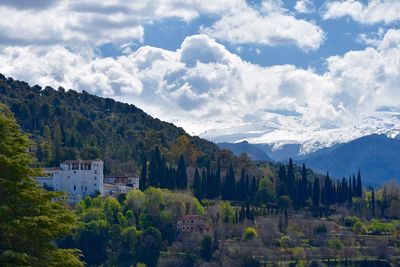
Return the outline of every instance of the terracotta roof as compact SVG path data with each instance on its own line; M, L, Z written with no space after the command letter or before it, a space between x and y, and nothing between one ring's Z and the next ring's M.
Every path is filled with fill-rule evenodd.
M90 160L86 160L77 159L73 160L67 160L61 163L66 164L91 164L93 162L104 162L100 159Z

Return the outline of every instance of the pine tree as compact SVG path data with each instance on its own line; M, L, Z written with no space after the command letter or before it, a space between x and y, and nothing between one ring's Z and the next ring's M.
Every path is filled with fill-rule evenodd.
M200 176L198 169L197 167L195 170L195 171L193 183L193 193L196 198L201 199L202 199L202 184Z
M139 182L139 188L142 192L143 191L147 188L147 161L144 157L142 164L142 167L141 174Z
M49 192L38 187L34 178L41 175L39 171L30 167L35 162L28 150L30 145L28 137L20 131L18 126L10 111L4 106L0 104L0 216L1 220L0 227L0 266L84 266L75 250L59 249L54 241L63 236L72 234L72 230L76 227L76 219L74 215L64 204L53 200L62 195L61 193Z

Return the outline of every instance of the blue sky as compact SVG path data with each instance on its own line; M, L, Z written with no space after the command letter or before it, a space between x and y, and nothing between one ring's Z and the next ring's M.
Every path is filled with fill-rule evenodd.
M332 0L322 1L300 0L216 0L212 1L196 0L163 0L129 1L107 0L23 1L0 0L0 15L5 19L0 21L0 71L5 75L43 86L62 87L86 91L137 105L153 116L176 123L192 133L198 134L214 128L265 123L276 125L289 125L298 129L322 130L348 126L370 114L381 110L399 111L400 65L400 0Z

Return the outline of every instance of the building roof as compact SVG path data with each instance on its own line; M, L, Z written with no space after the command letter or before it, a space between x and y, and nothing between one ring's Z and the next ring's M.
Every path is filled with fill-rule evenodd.
M73 159L75 160L67 160L61 163L64 164L91 164L93 162L104 162L101 159L89 160Z
M138 178L138 177L132 174L133 175L129 175L121 173L112 173L104 176L106 177L104 178Z

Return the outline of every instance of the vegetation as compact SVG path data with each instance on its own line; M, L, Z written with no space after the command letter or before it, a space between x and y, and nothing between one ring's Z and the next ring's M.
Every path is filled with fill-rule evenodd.
M26 135L22 133L10 112L4 105L0 104L0 233L0 266L83 266L76 249L59 249L52 241L71 233L76 224L76 218L62 202L54 201L62 194L48 191L38 188L33 178L40 174L40 170L31 168L34 161L28 150L30 144Z

